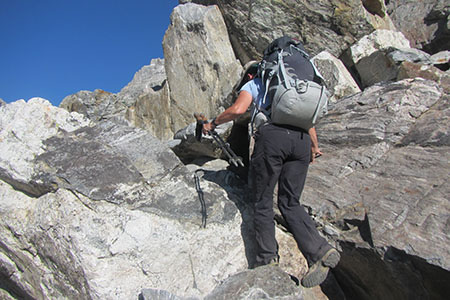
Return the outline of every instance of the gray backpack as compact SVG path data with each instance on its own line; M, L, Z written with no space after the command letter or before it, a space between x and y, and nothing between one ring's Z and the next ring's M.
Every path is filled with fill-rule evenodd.
M266 121L270 121L275 124L288 125L300 128L304 130L308 130L316 124L320 118L327 113L328 95L323 79L318 71L310 60L301 43L295 41L288 37L283 37L272 42L264 52L264 57L260 65L259 75L263 83L265 90L264 96L259 103L255 103L255 108L252 120L257 128L262 123Z

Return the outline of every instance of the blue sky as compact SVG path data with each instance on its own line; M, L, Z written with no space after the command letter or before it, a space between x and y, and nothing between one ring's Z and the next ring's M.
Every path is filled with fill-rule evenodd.
M143 0L0 0L0 98L7 102L35 97L45 98L57 106L63 98L82 90L102 89L109 92L116 93L131 81L135 73L144 65L148 65L153 58L163 58L162 39L170 23L170 15L174 7L178 5L178 0L163 0L159 1Z

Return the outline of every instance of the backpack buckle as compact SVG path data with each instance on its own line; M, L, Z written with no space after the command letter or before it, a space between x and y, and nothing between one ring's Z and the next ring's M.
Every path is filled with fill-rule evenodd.
M307 91L308 87L308 82L304 80L295 79L295 82L293 86L296 89L297 93L305 93Z

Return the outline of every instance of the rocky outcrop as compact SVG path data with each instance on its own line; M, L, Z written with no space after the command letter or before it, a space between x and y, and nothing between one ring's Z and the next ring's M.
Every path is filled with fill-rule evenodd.
M387 3L387 11L396 27L400 31L404 34L414 48L418 48L430 53L434 53L450 49L450 35L449 22L450 6L446 0L425 0L421 1L405 0L389 0Z
M169 140L175 133L193 121L192 113L198 111L210 116L230 105L232 100L230 96L233 88L241 74L242 68L235 56L230 44L226 27L221 14L217 7L205 7L200 5L190 4L176 7L171 17L171 23L165 35L163 43L165 60L153 60L149 66L144 66L135 76L132 81L117 94L112 94L97 90L93 92L83 91L65 98L61 104L62 108L84 114L93 121L108 120L113 118L126 119L133 125L147 130L162 140Z
M52 136L59 130L66 132L71 132L89 124L88 120L78 113L72 113L53 107L47 100L40 98L32 98L26 103L23 99L0 107L0 145L2 154L0 158L0 179L12 185L17 189L22 191L28 194L38 196L53 188L44 185L33 177L33 162L36 156L40 155L46 150L43 141Z
M386 12L383 2L378 0L368 1L353 0L349 1L332 1L328 0L302 1L297 0L283 1L273 1L269 4L265 1L198 1L180 1L180 3L193 2L203 4L217 4L224 16L235 52L242 63L258 58L269 43L275 38L285 34L295 37L304 42L306 49L314 55L325 50L337 57L346 49L357 40L376 29L394 29L393 24Z
M150 65L144 67L136 73L132 81L118 93L118 98L127 104L128 108L126 112L125 117L133 126L147 130L157 137L162 140L170 140L173 136L170 100L169 93L169 89L166 76L163 59L153 59Z
M150 65L143 66L134 76L131 82L126 85L117 95L121 102L125 104L128 107L134 104L138 98L145 94L158 91L162 89L165 84L167 78L164 66L164 59L151 59Z
M129 121L130 125L147 130L163 141L171 139L173 135L169 96L169 92L165 72L163 59L153 59L150 64L141 68L135 75L132 81L118 93L114 94L100 90L91 91L81 91L73 95L68 96L61 102L60 107L65 109L70 112L74 111L82 114L94 122L116 119Z
M59 107L63 108L70 112L78 112L93 121L98 121L108 119L126 110L126 106L118 101L117 95L98 89L92 92L90 91L82 91L64 98Z
M201 184L206 204L207 227L201 230L202 219L201 206L191 173L166 146L143 130L109 122L101 122L93 126L84 126L75 118L78 114L52 107L46 102L33 100L28 103L16 102L1 108L1 124L2 180L0 184L1 243L0 256L2 287L15 297L41 299L50 298L103 299L107 298L124 299L136 298L143 287L156 286L180 294L200 296L209 293L221 280L248 267L246 254L250 256L251 246L246 232L249 209L245 199L245 186L230 173L224 170L215 172L206 170ZM29 124L27 131L22 131L32 112L40 120L46 120L47 129ZM36 191L34 181L47 188ZM20 160L22 165L17 166L13 163Z
M170 91L172 119L172 127L175 133L193 121L192 112L202 112L207 116L211 116L231 103L231 99L227 99L240 75L242 68L232 51L226 27L219 9L215 6L206 7L194 4L186 4L175 8L171 16L171 24L165 34L163 44L165 59L165 65Z
M436 83L420 79L407 79L395 83L373 86L360 93L337 102L328 116L319 125L317 129L324 154L310 170L307 184L303 197L303 203L311 208L316 216L323 220L322 229L336 240L342 249L342 260L335 274L346 293L360 299L389 298L442 298L449 291L440 284L450 278L450 268L447 227L448 201L445 196L450 192L446 181L449 158L448 125L450 114L448 107L448 97Z

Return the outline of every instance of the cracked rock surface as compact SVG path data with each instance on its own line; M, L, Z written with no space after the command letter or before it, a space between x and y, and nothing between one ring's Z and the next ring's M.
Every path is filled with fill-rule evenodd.
M318 159L319 163L312 165L303 196L303 203L308 206L322 223L322 229L342 247L344 258L337 269L344 287L362 297L383 297L383 295L440 297L445 294L441 281L449 279L450 260L448 226L448 213L450 205L448 197L450 190L448 185L449 155L448 127L441 126L449 121L448 95L434 82L418 79L409 79L393 83L375 85L361 93L341 100L317 128L319 139L324 155Z

